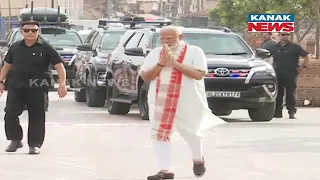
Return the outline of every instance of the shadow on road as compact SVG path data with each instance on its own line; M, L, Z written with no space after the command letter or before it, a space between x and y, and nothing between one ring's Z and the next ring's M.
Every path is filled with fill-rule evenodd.
M220 117L220 118L229 123L233 123L246 122L254 122L250 120L251 119L243 118L234 118Z

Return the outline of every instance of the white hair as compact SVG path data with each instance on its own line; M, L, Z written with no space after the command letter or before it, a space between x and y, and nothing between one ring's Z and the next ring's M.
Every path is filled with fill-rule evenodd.
M171 25L169 26L167 26L161 29L160 32L163 31L169 30L174 31L179 35L182 34L181 28L177 26Z

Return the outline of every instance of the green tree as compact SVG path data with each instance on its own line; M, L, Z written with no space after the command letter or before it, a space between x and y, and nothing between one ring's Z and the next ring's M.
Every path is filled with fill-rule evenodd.
M227 26L235 31L242 31L246 30L247 26L247 18L248 14L253 13L291 13L295 14L295 33L299 41L301 41L312 27L314 20L315 15L314 11L315 3L314 5L315 0L219 0L216 8L211 10L209 14L210 18L215 21L220 25ZM307 32L305 32L303 36L299 37L300 31L299 22L306 19L311 20L312 22Z

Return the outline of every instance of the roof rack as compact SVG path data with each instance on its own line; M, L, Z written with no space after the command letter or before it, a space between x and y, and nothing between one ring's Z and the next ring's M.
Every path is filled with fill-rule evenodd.
M107 26L108 23L121 23L125 25L130 25L130 28L134 29L135 28L139 28L135 26L137 25L146 24L151 24L151 26L156 27L162 27L166 25L170 25L172 24L171 21L166 21L162 22L156 21L144 21L146 20L141 21L137 20L125 21L120 21L104 20L99 20L99 26L103 26L103 27Z
M35 20L39 19L43 19L42 21L38 20L39 23L41 27L49 27L56 28L60 27L61 28L65 28L69 29L73 26L76 26L72 24L69 24L69 22L67 22L67 15L60 12L60 6L57 7L57 14L52 14L53 8L45 8L47 7L43 8L45 9L39 8L36 10L42 9L39 11L45 11L39 14L35 13L34 12L34 3L32 0L31 3L30 14L26 13L27 14L21 13L20 17L20 21L19 23L20 25L23 21L23 19ZM48 16L51 20L52 19L56 21L48 21ZM47 12L47 11L52 11L48 13ZM30 18L27 17L31 16L30 17Z
M229 28L220 26L210 26L206 27L202 27L207 29L222 30L224 32L228 33L232 32Z

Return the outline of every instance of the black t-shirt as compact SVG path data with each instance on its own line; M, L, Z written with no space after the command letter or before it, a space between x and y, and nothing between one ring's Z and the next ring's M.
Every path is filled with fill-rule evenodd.
M24 40L16 42L9 48L4 60L7 63L12 64L12 68L9 73L7 79L9 83L7 86L17 88L24 87L28 87L51 86L51 80L52 76L50 68L49 69L50 64L55 65L63 62L61 57L53 47L47 43L39 39L35 44L30 47L25 45Z
M299 58L307 56L309 53L303 49L300 45L290 42L287 43L287 44L283 46L279 43L276 44L268 47L273 57L274 61L274 66L277 73L277 74L282 75L282 74L296 76L297 72L296 68L299 67Z

